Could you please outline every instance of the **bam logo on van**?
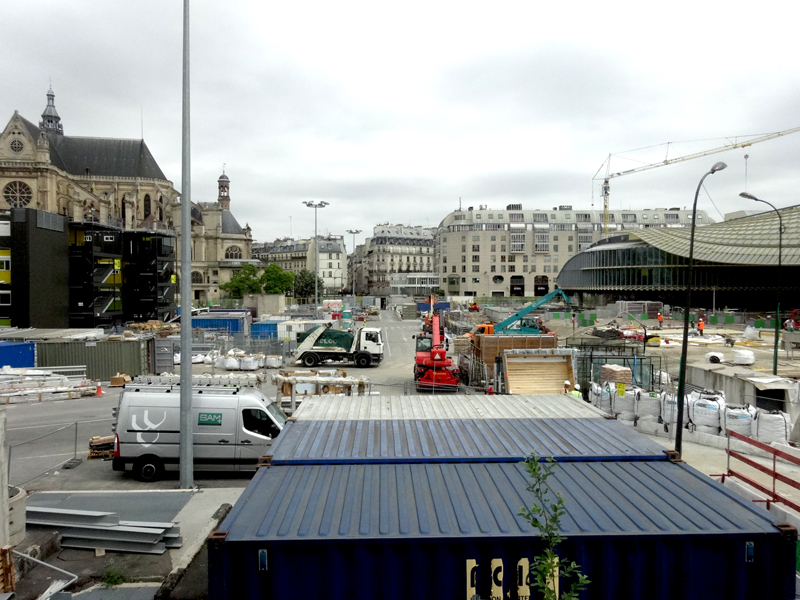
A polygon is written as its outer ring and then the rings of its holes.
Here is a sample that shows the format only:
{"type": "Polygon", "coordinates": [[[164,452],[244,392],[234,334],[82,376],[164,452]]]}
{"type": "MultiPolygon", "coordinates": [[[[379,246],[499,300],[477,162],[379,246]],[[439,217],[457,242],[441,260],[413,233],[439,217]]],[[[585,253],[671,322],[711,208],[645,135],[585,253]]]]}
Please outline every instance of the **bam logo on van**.
{"type": "Polygon", "coordinates": [[[222,426],[222,413],[204,413],[200,412],[198,416],[198,425],[217,426],[222,426]]]}

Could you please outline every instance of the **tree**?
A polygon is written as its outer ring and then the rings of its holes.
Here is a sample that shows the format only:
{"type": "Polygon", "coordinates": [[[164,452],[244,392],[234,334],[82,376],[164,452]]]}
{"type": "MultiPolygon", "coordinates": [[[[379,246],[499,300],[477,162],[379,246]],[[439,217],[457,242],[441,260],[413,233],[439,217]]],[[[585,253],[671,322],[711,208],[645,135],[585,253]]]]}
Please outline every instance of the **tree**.
{"type": "Polygon", "coordinates": [[[269,294],[283,294],[292,289],[293,283],[295,277],[294,273],[284,271],[277,263],[272,263],[265,268],[260,280],[264,293],[269,294]]]}
{"type": "Polygon", "coordinates": [[[565,513],[565,502],[558,491],[553,495],[545,483],[552,473],[557,461],[550,457],[544,462],[540,462],[540,457],[533,453],[524,463],[531,480],[526,490],[534,495],[535,501],[530,508],[521,507],[519,515],[526,519],[534,528],[540,531],[540,538],[547,544],[544,552],[533,560],[530,566],[531,578],[531,586],[538,590],[544,600],[577,600],[580,591],[586,588],[590,581],[581,571],[579,565],[573,561],[562,560],[557,553],[557,546],[565,539],[560,534],[560,519],[565,513]],[[569,583],[569,590],[559,595],[559,580],[569,583]]]}
{"type": "Polygon", "coordinates": [[[236,271],[232,276],[229,282],[219,285],[220,289],[224,291],[232,298],[241,298],[246,294],[257,294],[261,292],[262,286],[261,279],[259,276],[257,267],[251,264],[245,263],[240,270],[236,271]]]}
{"type": "Polygon", "coordinates": [[[296,298],[313,298],[315,295],[315,279],[316,279],[320,296],[324,294],[324,284],[323,280],[307,269],[303,269],[295,276],[294,283],[294,294],[296,298]]]}

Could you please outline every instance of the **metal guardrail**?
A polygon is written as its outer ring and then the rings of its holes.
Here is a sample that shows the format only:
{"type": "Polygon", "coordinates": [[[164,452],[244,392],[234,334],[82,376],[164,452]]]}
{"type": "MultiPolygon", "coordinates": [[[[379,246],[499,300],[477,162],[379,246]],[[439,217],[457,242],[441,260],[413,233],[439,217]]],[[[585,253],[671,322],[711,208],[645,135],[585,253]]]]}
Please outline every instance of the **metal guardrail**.
{"type": "Polygon", "coordinates": [[[48,472],[77,459],[79,428],[82,422],[75,422],[25,441],[10,445],[8,449],[8,481],[10,486],[22,486],[48,472]],[[72,448],[71,452],[52,454],[53,450],[57,450],[59,445],[71,444],[72,448]],[[35,455],[35,449],[39,445],[47,454],[35,455]]]}
{"type": "Polygon", "coordinates": [[[768,497],[764,499],[753,500],[757,502],[765,502],[768,510],[770,503],[782,503],[796,511],[800,512],[800,504],[791,500],[776,490],[776,483],[780,482],[800,491],[800,482],[777,472],[777,458],[781,458],[795,465],[800,467],[800,459],[793,455],[733,431],[727,430],[728,444],[726,449],[727,459],[727,473],[719,475],[724,483],[725,477],[734,477],[741,480],[768,497]],[[755,461],[730,447],[731,437],[766,452],[772,456],[772,467],[770,468],[755,461]],[[770,488],[756,481],[752,478],[738,471],[731,469],[731,458],[738,460],[743,463],[772,478],[772,484],[770,488]]]}

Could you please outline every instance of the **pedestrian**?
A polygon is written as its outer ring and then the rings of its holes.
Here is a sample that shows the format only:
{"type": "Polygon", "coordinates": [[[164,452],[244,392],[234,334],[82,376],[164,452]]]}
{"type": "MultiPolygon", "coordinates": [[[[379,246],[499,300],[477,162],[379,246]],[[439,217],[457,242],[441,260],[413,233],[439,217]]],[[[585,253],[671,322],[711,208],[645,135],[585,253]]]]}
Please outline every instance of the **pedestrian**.
{"type": "Polygon", "coordinates": [[[658,324],[658,329],[662,329],[663,327],[663,317],[661,312],[659,312],[657,316],[658,324]]]}
{"type": "Polygon", "coordinates": [[[569,394],[570,382],[568,380],[564,382],[563,390],[563,394],[569,394]]]}
{"type": "Polygon", "coordinates": [[[570,393],[574,396],[578,398],[583,399],[582,392],[581,394],[580,388],[580,384],[576,383],[572,392],[570,393]]]}
{"type": "Polygon", "coordinates": [[[704,322],[702,318],[700,318],[698,322],[698,326],[699,335],[702,336],[704,335],[704,322]]]}

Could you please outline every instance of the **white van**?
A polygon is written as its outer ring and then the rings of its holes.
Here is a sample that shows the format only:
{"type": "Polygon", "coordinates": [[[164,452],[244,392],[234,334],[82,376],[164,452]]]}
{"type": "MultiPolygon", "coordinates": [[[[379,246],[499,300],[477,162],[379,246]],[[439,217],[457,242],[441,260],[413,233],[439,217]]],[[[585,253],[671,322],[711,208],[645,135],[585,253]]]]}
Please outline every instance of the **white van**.
{"type": "MultiPolygon", "coordinates": [[[[193,388],[192,413],[194,468],[199,471],[255,470],[260,457],[268,454],[274,438],[280,433],[286,421],[286,416],[277,404],[254,387],[197,387],[193,388]]],[[[145,481],[157,480],[163,470],[179,470],[180,386],[128,384],[123,391],[115,414],[117,418],[113,470],[118,471],[133,471],[136,476],[145,481]]]]}

